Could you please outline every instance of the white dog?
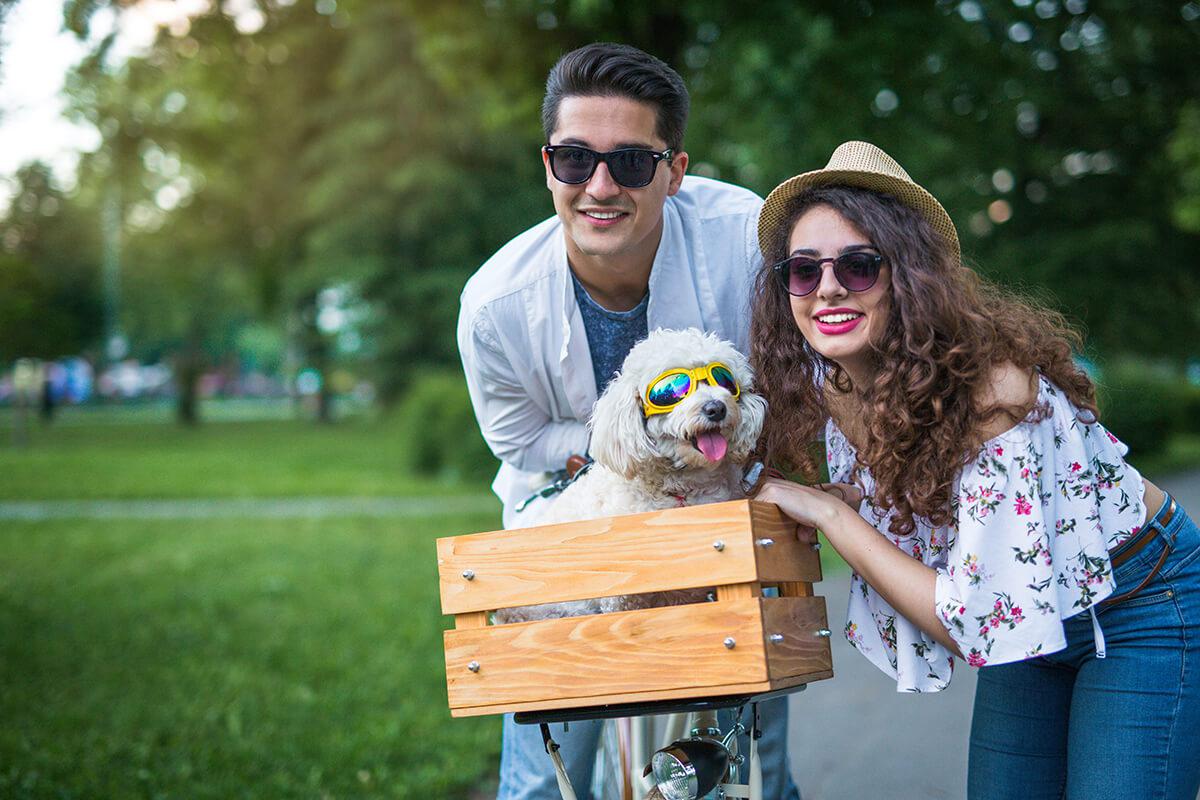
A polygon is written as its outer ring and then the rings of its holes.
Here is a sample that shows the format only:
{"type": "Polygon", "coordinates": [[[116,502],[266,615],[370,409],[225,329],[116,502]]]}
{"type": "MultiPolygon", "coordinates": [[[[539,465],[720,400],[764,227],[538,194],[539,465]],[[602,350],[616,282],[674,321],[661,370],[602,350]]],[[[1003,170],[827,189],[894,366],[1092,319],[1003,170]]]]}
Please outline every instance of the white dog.
{"type": "MultiPolygon", "coordinates": [[[[592,466],[542,510],[534,510],[521,526],[542,525],[737,499],[746,496],[742,482],[745,464],[760,434],[765,417],[766,401],[752,391],[753,375],[747,359],[728,342],[695,329],[675,330],[658,329],[631,349],[621,369],[595,405],[590,423],[592,466]]],[[[511,622],[700,601],[706,598],[702,589],[503,609],[497,612],[496,622],[511,622]]]]}

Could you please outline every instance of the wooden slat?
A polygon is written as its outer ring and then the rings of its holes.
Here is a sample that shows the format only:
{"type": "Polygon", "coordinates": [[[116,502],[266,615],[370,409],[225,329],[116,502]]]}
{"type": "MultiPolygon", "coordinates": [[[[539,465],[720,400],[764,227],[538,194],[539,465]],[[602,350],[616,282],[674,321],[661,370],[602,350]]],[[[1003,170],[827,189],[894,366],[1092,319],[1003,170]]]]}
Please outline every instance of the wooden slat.
{"type": "Polygon", "coordinates": [[[759,597],[735,601],[665,607],[444,632],[449,703],[452,708],[539,703],[539,708],[548,708],[546,701],[570,700],[574,706],[595,705],[585,699],[716,686],[731,683],[764,683],[767,678],[759,597]],[[731,650],[722,643],[729,636],[737,642],[731,650]],[[468,668],[471,661],[480,665],[475,673],[468,668]]]}
{"type": "Polygon", "coordinates": [[[778,585],[780,597],[806,597],[813,596],[813,588],[811,583],[805,582],[782,582],[778,585]]]}
{"type": "Polygon", "coordinates": [[[824,597],[769,599],[763,600],[764,630],[767,637],[776,632],[784,637],[781,643],[768,643],[766,648],[770,678],[774,680],[832,670],[830,639],[818,636],[816,631],[827,628],[827,617],[824,597]]]}
{"type": "Polygon", "coordinates": [[[486,627],[488,623],[488,612],[471,612],[455,615],[455,628],[460,629],[479,628],[486,627]]]}
{"type": "Polygon", "coordinates": [[[763,539],[772,539],[771,546],[756,545],[754,550],[757,561],[757,575],[762,582],[819,582],[822,576],[819,555],[810,544],[800,539],[795,522],[788,518],[774,504],[749,501],[752,526],[756,543],[763,539]]]}
{"type": "Polygon", "coordinates": [[[832,671],[823,671],[807,675],[775,680],[748,683],[724,684],[717,686],[647,692],[633,692],[582,701],[575,699],[463,707],[451,709],[451,717],[466,717],[527,711],[541,711],[631,703],[646,703],[667,700],[720,697],[730,695],[758,694],[797,686],[833,677],[832,671]]]}
{"type": "Polygon", "coordinates": [[[751,583],[737,584],[716,587],[716,596],[718,601],[747,599],[761,596],[761,586],[756,582],[751,583]]]}
{"type": "Polygon", "coordinates": [[[820,568],[816,553],[796,539],[794,528],[773,505],[744,500],[524,529],[438,539],[439,574],[443,614],[453,614],[543,603],[768,580],[773,582],[820,580],[820,568]],[[775,540],[771,547],[755,546],[754,539],[766,537],[775,540]],[[712,546],[717,540],[724,542],[721,551],[712,546]]]}

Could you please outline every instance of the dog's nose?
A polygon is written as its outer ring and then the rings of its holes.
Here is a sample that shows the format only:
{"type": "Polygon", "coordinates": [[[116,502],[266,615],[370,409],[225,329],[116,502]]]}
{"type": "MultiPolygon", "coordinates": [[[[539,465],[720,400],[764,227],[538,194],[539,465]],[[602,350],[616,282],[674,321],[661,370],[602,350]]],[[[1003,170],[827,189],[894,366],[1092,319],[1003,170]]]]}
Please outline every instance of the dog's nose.
{"type": "Polygon", "coordinates": [[[705,417],[714,422],[719,422],[725,418],[727,411],[725,404],[718,400],[711,400],[704,403],[701,408],[701,412],[705,417]]]}

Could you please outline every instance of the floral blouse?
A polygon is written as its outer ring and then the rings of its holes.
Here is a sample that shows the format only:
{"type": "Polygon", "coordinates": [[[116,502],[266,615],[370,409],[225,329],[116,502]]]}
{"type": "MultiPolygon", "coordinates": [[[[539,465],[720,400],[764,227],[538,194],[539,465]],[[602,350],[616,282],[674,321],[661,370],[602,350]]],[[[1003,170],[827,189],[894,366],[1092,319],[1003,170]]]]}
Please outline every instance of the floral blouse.
{"type": "MultiPolygon", "coordinates": [[[[936,571],[936,611],[971,666],[1000,664],[1058,651],[1067,646],[1062,621],[1090,608],[1114,591],[1108,551],[1138,531],[1144,520],[1144,483],[1139,473],[1122,459],[1128,448],[1097,422],[1087,422],[1060,390],[1040,376],[1038,401],[1028,418],[984,444],[976,459],[962,470],[953,504],[955,523],[939,529],[916,517],[916,531],[904,538],[887,531],[891,516],[872,505],[873,479],[867,468],[857,467],[854,449],[831,419],[825,431],[830,480],[860,484],[866,497],[859,514],[896,546],[936,571]]],[[[898,613],[857,574],[853,574],[845,638],[879,668],[895,678],[900,692],[932,692],[944,689],[952,678],[953,654],[898,613]]]]}

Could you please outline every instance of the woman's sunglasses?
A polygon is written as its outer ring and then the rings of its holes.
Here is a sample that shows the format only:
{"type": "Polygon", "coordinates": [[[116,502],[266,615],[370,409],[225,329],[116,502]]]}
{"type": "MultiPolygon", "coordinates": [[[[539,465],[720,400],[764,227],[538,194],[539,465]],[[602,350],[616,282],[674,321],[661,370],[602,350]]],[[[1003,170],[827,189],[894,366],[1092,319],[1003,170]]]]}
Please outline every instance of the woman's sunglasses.
{"type": "Polygon", "coordinates": [[[779,277],[786,291],[793,296],[805,296],[813,292],[821,283],[824,263],[831,263],[835,278],[847,290],[853,292],[863,292],[873,287],[878,279],[883,259],[882,255],[861,251],[855,251],[833,258],[815,259],[808,256],[792,256],[773,265],[772,269],[779,277]]]}
{"type": "Polygon", "coordinates": [[[673,157],[673,149],[657,152],[644,149],[626,148],[600,153],[587,148],[573,145],[547,145],[542,148],[547,155],[552,174],[558,181],[569,184],[580,184],[589,182],[600,162],[606,163],[610,175],[616,183],[626,188],[643,188],[653,180],[658,162],[664,160],[669,164],[673,157]]]}
{"type": "Polygon", "coordinates": [[[718,386],[727,390],[736,398],[740,393],[740,387],[731,370],[725,365],[719,362],[714,362],[705,366],[692,369],[677,368],[666,371],[649,384],[644,396],[644,413],[646,417],[669,412],[695,391],[700,381],[705,381],[711,386],[718,386]]]}

